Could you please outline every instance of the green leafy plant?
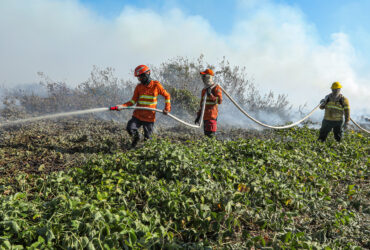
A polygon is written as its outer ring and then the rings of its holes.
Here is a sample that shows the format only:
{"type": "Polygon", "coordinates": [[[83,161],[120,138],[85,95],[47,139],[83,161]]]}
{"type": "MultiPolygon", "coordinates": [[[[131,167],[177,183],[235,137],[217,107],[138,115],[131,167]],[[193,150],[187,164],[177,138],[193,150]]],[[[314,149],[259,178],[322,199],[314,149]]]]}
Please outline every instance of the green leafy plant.
{"type": "MultiPolygon", "coordinates": [[[[184,248],[194,249],[209,248],[261,248],[265,247],[283,249],[369,249],[369,183],[367,154],[369,139],[356,133],[349,133],[340,145],[331,140],[324,144],[316,141],[318,131],[304,127],[271,133],[268,138],[260,139],[256,137],[230,141],[218,141],[213,139],[187,140],[170,137],[166,139],[157,138],[144,143],[136,150],[123,150],[115,145],[108,151],[100,147],[83,162],[78,162],[64,171],[48,173],[40,170],[39,174],[19,172],[17,176],[3,176],[0,180],[0,245],[2,249],[43,248],[99,249],[184,248]]],[[[75,137],[75,143],[90,143],[82,134],[75,137]]],[[[8,154],[2,147],[0,155],[8,154]]],[[[100,139],[92,138],[96,144],[100,139]]]]}

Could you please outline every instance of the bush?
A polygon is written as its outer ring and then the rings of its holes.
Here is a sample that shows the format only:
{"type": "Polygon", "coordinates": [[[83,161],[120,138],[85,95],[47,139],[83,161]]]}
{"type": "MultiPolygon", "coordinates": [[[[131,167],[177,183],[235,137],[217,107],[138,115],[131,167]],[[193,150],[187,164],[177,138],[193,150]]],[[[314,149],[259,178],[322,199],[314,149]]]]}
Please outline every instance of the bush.
{"type": "MultiPolygon", "coordinates": [[[[193,103],[196,99],[192,97],[189,101],[189,92],[197,98],[198,105],[197,109],[199,109],[200,93],[203,88],[203,84],[200,77],[199,72],[207,68],[212,68],[215,72],[215,82],[220,84],[240,105],[246,109],[255,113],[259,111],[277,113],[287,119],[287,114],[291,107],[287,99],[287,95],[276,95],[271,91],[264,95],[261,94],[253,82],[248,76],[246,68],[237,66],[231,68],[229,61],[224,57],[222,61],[217,66],[208,64],[204,62],[204,57],[202,54],[198,59],[194,61],[181,57],[176,58],[163,63],[158,67],[153,67],[152,73],[154,77],[164,84],[165,87],[170,90],[170,94],[176,95],[176,99],[173,104],[181,103],[182,107],[193,112],[193,103]],[[188,90],[182,97],[178,90],[188,90]],[[190,102],[189,109],[183,106],[190,102]]],[[[225,106],[232,105],[230,101],[225,96],[224,101],[225,106]]]]}
{"type": "MultiPolygon", "coordinates": [[[[203,84],[198,73],[206,68],[215,69],[215,82],[221,84],[237,101],[240,105],[253,112],[261,111],[277,113],[284,116],[290,108],[285,94],[276,96],[271,92],[262,96],[254,84],[248,77],[245,67],[231,67],[229,62],[224,57],[217,67],[204,62],[202,54],[195,62],[181,56],[163,63],[159,67],[152,66],[152,78],[160,81],[172,96],[172,112],[176,115],[194,114],[199,108],[200,96],[203,84]]],[[[120,80],[114,76],[113,68],[100,69],[94,66],[89,78],[74,88],[69,86],[65,82],[55,81],[49,78],[43,73],[39,73],[41,80],[36,92],[23,89],[8,91],[3,100],[4,107],[1,111],[2,116],[8,118],[12,116],[21,117],[27,114],[39,114],[52,113],[100,107],[107,107],[123,103],[131,99],[136,84],[129,80],[120,80]]],[[[159,97],[159,109],[163,106],[163,100],[159,97]]],[[[224,98],[224,108],[231,102],[224,98]]],[[[109,117],[117,117],[119,116],[110,114],[109,117]]],[[[128,116],[127,111],[124,116],[128,116]]]]}

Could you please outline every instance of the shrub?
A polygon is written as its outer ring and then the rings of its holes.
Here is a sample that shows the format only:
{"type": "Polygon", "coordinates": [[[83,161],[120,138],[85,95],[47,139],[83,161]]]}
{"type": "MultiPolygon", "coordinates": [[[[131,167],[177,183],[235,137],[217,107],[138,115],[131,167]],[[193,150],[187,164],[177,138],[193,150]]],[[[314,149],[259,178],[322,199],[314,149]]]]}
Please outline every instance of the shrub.
{"type": "MultiPolygon", "coordinates": [[[[193,114],[199,109],[200,95],[203,85],[199,73],[206,68],[215,69],[215,82],[220,84],[244,107],[251,112],[264,111],[278,113],[279,115],[286,114],[290,107],[286,95],[276,95],[271,92],[262,96],[248,76],[246,68],[237,66],[231,67],[229,62],[225,58],[216,66],[205,63],[202,55],[194,61],[181,57],[168,60],[157,67],[152,65],[152,78],[160,81],[172,96],[172,110],[175,115],[193,114]]],[[[67,111],[100,107],[106,107],[123,103],[130,100],[136,84],[129,80],[120,80],[115,76],[113,68],[100,69],[94,66],[89,78],[75,87],[71,87],[66,82],[52,80],[43,73],[39,73],[41,81],[36,91],[20,89],[8,91],[3,100],[4,107],[1,112],[2,117],[9,118],[13,113],[17,113],[17,117],[29,114],[53,113],[67,111]]],[[[128,117],[127,111],[124,115],[110,114],[109,118],[128,117]]],[[[228,107],[230,101],[224,98],[224,107],[228,107]]],[[[159,98],[160,109],[163,105],[163,100],[159,98]]]]}

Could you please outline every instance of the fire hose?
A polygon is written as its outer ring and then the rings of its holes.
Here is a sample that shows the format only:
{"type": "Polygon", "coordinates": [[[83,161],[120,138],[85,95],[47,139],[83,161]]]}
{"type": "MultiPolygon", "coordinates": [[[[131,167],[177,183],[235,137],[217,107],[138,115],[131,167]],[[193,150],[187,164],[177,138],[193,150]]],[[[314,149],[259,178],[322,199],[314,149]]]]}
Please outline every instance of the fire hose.
{"type": "MultiPolygon", "coordinates": [[[[202,108],[201,112],[200,121],[199,125],[190,124],[190,123],[184,121],[173,115],[169,113],[166,115],[173,119],[187,126],[194,128],[199,128],[202,126],[205,109],[206,99],[207,96],[205,95],[202,101],[202,108]]],[[[142,107],[124,107],[121,109],[135,109],[146,110],[155,111],[161,113],[163,113],[163,110],[156,109],[152,108],[142,107]]]]}
{"type": "Polygon", "coordinates": [[[300,120],[294,123],[288,125],[282,126],[273,126],[266,124],[263,123],[257,120],[250,115],[239,105],[236,102],[225,89],[220,86],[220,87],[225,94],[230,100],[243,114],[256,123],[260,125],[268,128],[277,129],[285,129],[290,128],[297,125],[301,123],[308,118],[319,108],[320,104],[315,107],[310,113],[300,120]]]}
{"type": "MultiPolygon", "coordinates": [[[[273,129],[285,129],[293,127],[298,125],[310,117],[320,106],[320,104],[319,104],[309,113],[304,117],[298,121],[288,125],[282,126],[272,126],[261,122],[254,118],[239,105],[237,103],[226,90],[219,85],[221,89],[224,93],[230,100],[243,114],[256,123],[262,126],[273,129]]],[[[202,124],[199,124],[199,126],[191,124],[188,123],[170,114],[168,114],[168,116],[177,121],[187,126],[195,128],[200,128],[202,124]]],[[[163,113],[163,111],[158,109],[149,108],[141,107],[125,107],[122,109],[134,109],[149,110],[163,113]]],[[[351,118],[351,120],[358,128],[367,133],[370,133],[370,131],[367,130],[363,128],[358,124],[351,118]]],[[[204,97],[203,101],[201,117],[201,122],[202,122],[204,114],[205,104],[205,99],[204,97]]]]}
{"type": "Polygon", "coordinates": [[[366,128],[363,128],[358,124],[351,118],[349,119],[361,130],[367,133],[370,133],[370,131],[365,129],[366,128]]]}
{"type": "MultiPolygon", "coordinates": [[[[0,127],[38,120],[56,118],[64,116],[78,115],[95,112],[100,112],[109,110],[109,108],[98,108],[96,109],[84,110],[69,112],[62,113],[29,118],[12,121],[0,124],[0,127]]],[[[304,117],[298,121],[288,125],[282,126],[272,126],[261,122],[254,118],[239,105],[236,102],[226,90],[219,85],[221,89],[230,100],[243,114],[256,123],[262,126],[273,129],[285,129],[290,128],[296,126],[301,123],[308,118],[319,108],[320,104],[315,107],[311,112],[304,117]]],[[[195,128],[200,128],[202,125],[205,109],[206,99],[207,95],[204,95],[202,102],[202,107],[201,112],[200,121],[199,125],[195,125],[184,121],[173,115],[169,113],[166,115],[178,122],[190,127],[195,128]]],[[[128,110],[133,109],[148,110],[163,113],[163,111],[158,109],[143,107],[139,107],[126,107],[120,108],[128,110]]],[[[351,118],[350,120],[361,130],[367,133],[370,133],[369,131],[362,127],[358,124],[351,118]]],[[[216,86],[215,84],[212,88],[216,86]]]]}

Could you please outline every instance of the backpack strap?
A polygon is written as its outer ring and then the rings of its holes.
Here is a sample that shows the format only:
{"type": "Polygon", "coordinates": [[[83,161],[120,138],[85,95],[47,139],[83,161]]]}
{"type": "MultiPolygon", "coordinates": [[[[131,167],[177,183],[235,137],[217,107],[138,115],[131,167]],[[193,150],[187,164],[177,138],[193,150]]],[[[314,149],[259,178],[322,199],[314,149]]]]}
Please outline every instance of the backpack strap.
{"type": "Polygon", "coordinates": [[[340,96],[339,102],[344,109],[345,104],[344,103],[344,97],[342,94],[341,97],[340,96]]]}

